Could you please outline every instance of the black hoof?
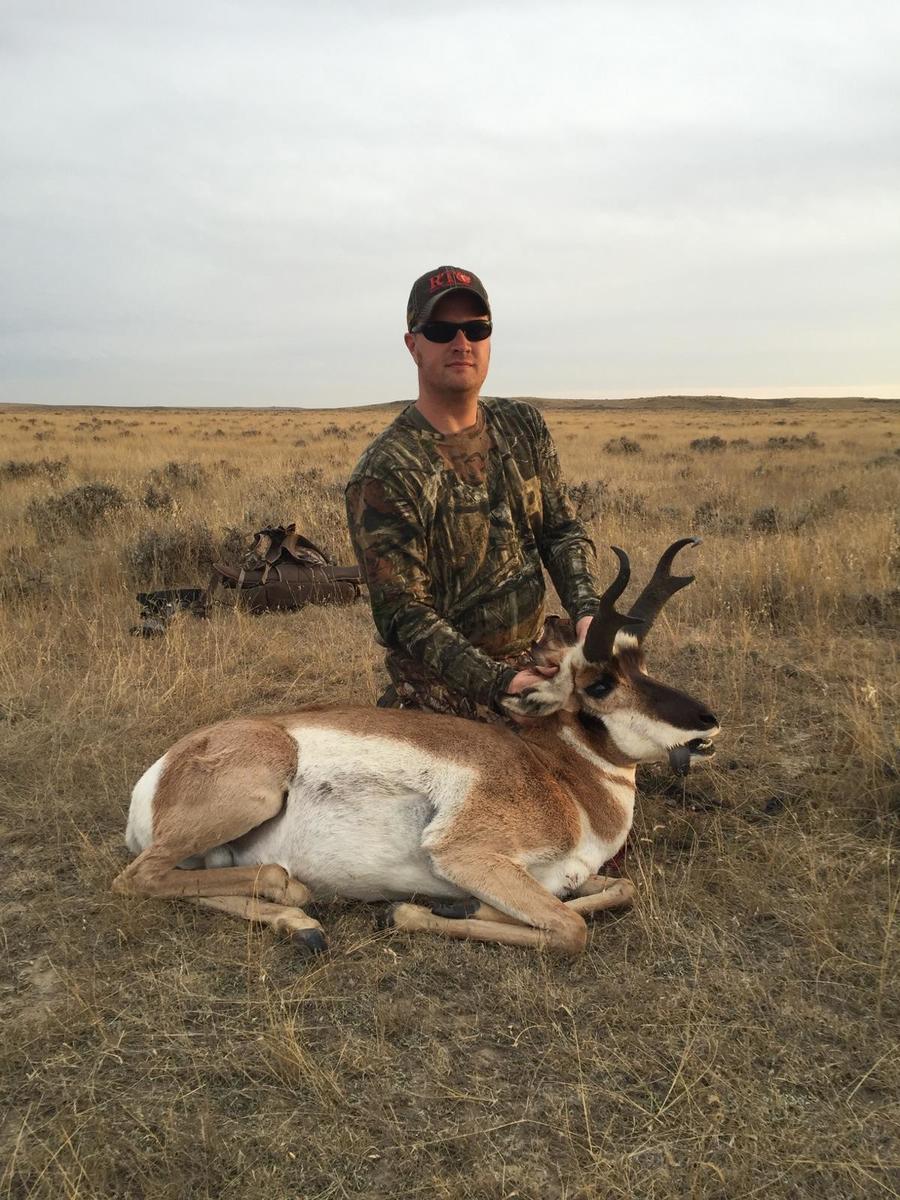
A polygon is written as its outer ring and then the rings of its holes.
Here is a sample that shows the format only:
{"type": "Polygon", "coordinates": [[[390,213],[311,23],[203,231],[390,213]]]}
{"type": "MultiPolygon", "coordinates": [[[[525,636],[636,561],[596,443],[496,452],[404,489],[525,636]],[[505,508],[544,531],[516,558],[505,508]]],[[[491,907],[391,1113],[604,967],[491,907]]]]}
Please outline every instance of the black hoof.
{"type": "Polygon", "coordinates": [[[375,926],[376,930],[388,930],[394,928],[394,914],[397,904],[388,904],[376,911],[375,918],[375,926]]]}
{"type": "Polygon", "coordinates": [[[472,917],[480,908],[480,903],[474,896],[460,900],[430,900],[430,910],[435,915],[450,919],[464,919],[472,917]]]}
{"type": "Polygon", "coordinates": [[[291,939],[296,949],[307,955],[315,955],[323,953],[327,950],[327,942],[321,930],[311,928],[292,931],[291,939]]]}

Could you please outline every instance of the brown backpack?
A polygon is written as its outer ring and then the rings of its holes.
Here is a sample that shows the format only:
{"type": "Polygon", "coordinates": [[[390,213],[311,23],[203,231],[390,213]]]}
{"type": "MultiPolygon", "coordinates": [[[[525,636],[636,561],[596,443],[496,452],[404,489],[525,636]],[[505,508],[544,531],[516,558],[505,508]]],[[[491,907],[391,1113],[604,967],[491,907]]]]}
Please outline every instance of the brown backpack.
{"type": "Polygon", "coordinates": [[[347,567],[334,565],[326,554],[296,530],[295,523],[263,529],[255,534],[253,544],[238,567],[220,563],[214,564],[214,583],[239,592],[238,601],[252,612],[295,610],[308,603],[350,604],[360,596],[363,581],[358,566],[347,567]]]}

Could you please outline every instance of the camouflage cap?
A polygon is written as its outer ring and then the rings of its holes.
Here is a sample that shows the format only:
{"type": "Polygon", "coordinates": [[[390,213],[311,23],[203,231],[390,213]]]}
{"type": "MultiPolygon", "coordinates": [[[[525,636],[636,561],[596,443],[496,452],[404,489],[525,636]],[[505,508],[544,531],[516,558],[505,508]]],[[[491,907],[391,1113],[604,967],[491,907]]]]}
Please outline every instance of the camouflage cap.
{"type": "Polygon", "coordinates": [[[410,292],[407,310],[408,329],[412,330],[417,325],[429,319],[437,303],[445,296],[452,292],[461,290],[471,292],[483,303],[486,315],[491,318],[490,305],[486,290],[478,277],[471,272],[453,266],[441,266],[425,274],[415,281],[410,292]]]}

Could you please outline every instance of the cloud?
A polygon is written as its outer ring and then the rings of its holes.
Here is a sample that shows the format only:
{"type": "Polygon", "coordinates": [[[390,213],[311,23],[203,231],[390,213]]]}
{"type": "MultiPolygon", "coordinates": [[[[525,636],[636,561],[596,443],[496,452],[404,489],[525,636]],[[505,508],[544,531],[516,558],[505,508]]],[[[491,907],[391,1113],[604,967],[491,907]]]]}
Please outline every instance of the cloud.
{"type": "Polygon", "coordinates": [[[476,269],[491,289],[497,327],[490,389],[503,394],[591,394],[818,384],[840,388],[900,378],[896,356],[900,90],[896,72],[900,22],[893,4],[837,2],[727,6],[715,3],[459,3],[449,12],[409,3],[302,6],[289,3],[13,4],[0,50],[0,104],[13,116],[0,136],[4,184],[0,210],[8,236],[0,285],[0,388],[4,399],[92,402],[341,404],[409,396],[415,383],[400,339],[407,291],[416,274],[447,260],[476,269]]]}

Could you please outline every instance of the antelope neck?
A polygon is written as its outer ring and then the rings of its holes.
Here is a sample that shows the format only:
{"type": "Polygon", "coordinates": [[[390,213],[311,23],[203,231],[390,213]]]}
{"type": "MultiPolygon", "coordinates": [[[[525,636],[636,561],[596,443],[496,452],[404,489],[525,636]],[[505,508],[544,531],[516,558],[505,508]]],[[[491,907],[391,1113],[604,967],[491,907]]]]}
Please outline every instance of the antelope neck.
{"type": "Polygon", "coordinates": [[[580,710],[572,720],[570,727],[574,736],[578,736],[583,742],[586,749],[607,762],[611,771],[634,771],[636,764],[622,753],[613,741],[602,719],[580,710]]]}

